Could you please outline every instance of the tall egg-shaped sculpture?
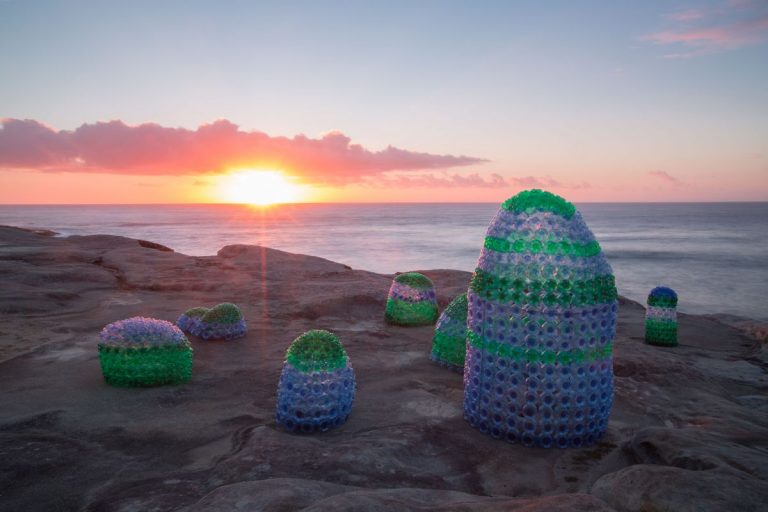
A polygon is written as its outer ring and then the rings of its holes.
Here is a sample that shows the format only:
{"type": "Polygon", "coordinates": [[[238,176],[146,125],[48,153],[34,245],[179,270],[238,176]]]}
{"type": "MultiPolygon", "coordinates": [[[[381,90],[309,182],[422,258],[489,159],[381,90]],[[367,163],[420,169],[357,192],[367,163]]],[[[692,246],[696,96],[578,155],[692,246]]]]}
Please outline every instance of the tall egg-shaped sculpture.
{"type": "Polygon", "coordinates": [[[464,413],[469,423],[484,433],[528,446],[551,447],[577,447],[592,444],[606,432],[613,396],[612,348],[616,328],[617,296],[614,277],[597,241],[574,206],[563,198],[542,190],[528,190],[520,193],[504,202],[490,224],[468,292],[467,349],[464,376],[464,413]]]}

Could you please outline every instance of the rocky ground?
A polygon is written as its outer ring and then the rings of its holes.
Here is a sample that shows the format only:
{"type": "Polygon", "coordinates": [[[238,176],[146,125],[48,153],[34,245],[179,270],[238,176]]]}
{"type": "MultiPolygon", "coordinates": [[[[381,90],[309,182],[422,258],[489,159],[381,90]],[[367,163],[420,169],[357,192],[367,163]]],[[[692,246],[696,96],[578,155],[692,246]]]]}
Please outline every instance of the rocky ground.
{"type": "MultiPolygon", "coordinates": [[[[0,511],[254,511],[258,510],[623,511],[764,511],[768,494],[768,352],[766,344],[712,317],[680,315],[680,347],[669,349],[648,346],[642,342],[644,309],[638,304],[622,299],[615,353],[616,391],[609,432],[599,445],[579,450],[531,449],[494,440],[470,428],[462,417],[462,378],[428,360],[433,329],[392,327],[382,321],[391,276],[356,270],[330,261],[253,246],[228,246],[212,257],[191,257],[173,252],[158,244],[111,236],[57,237],[13,228],[0,228],[0,511]],[[194,338],[194,376],[189,384],[148,389],[114,389],[102,381],[96,348],[100,328],[113,321],[139,314],[174,321],[185,308],[235,301],[247,316],[249,334],[233,342],[205,342],[194,338]],[[344,426],[319,436],[295,436],[277,429],[274,421],[275,393],[284,352],[294,337],[311,328],[330,329],[342,338],[357,374],[358,393],[351,417],[344,426]]],[[[466,288],[470,274],[449,270],[424,271],[435,282],[441,307],[466,288]]]]}

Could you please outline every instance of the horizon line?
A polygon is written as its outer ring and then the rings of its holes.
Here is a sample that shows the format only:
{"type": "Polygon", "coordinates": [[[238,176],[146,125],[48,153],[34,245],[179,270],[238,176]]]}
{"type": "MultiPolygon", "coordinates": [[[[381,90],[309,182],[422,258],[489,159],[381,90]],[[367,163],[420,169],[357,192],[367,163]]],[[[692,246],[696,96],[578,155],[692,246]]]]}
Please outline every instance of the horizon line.
{"type": "MultiPolygon", "coordinates": [[[[436,205],[465,204],[499,204],[503,201],[341,201],[277,203],[265,205],[254,204],[250,203],[208,202],[189,203],[183,202],[157,203],[0,203],[0,207],[11,206],[146,206],[234,206],[249,207],[257,209],[270,209],[275,207],[308,205],[312,206],[321,205],[393,205],[397,204],[410,205],[427,205],[432,204],[436,205]]],[[[697,204],[768,203],[768,199],[762,200],[738,200],[670,201],[570,201],[576,204],[697,204]]]]}

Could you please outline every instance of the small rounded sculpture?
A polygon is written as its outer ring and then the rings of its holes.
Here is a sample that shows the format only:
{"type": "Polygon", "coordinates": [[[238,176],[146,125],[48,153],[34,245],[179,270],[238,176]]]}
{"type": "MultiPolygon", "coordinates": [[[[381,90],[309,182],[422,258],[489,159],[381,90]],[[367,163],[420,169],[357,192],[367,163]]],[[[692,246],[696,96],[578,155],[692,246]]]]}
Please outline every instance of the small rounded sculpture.
{"type": "Polygon", "coordinates": [[[356,390],[355,375],[343,346],[336,335],[324,330],[311,330],[296,338],[287,351],[278,386],[276,414],[277,423],[290,432],[305,433],[322,432],[344,423],[350,414],[356,390]]]}
{"type": "Polygon", "coordinates": [[[647,344],[666,346],[675,346],[678,344],[677,333],[678,329],[676,309],[678,300],[678,297],[675,291],[667,287],[660,286],[652,289],[647,299],[648,307],[646,312],[645,325],[645,340],[647,344]]]}
{"type": "Polygon", "coordinates": [[[466,328],[468,304],[465,292],[454,299],[439,317],[436,328],[430,358],[434,361],[455,371],[463,371],[466,351],[467,328],[466,328]]]}
{"type": "Polygon", "coordinates": [[[606,431],[613,397],[612,347],[615,334],[618,302],[613,273],[599,245],[574,205],[559,196],[540,190],[523,191],[504,202],[489,226],[468,293],[467,350],[464,374],[464,414],[468,422],[483,433],[527,446],[550,447],[579,447],[595,443],[606,431]]]}
{"type": "Polygon", "coordinates": [[[191,378],[193,353],[191,345],[181,330],[168,321],[142,317],[134,317],[109,324],[101,330],[98,350],[103,376],[108,384],[121,387],[145,387],[186,382],[191,378]]]}
{"type": "Polygon", "coordinates": [[[403,326],[416,326],[433,325],[438,317],[438,310],[434,286],[431,280],[422,274],[414,272],[409,272],[395,276],[389,291],[384,318],[391,324],[403,326]]]}
{"type": "Polygon", "coordinates": [[[181,329],[205,340],[214,340],[221,339],[230,340],[245,336],[247,326],[240,310],[234,303],[221,303],[210,309],[203,307],[197,307],[189,309],[178,318],[176,325],[181,329]]]}
{"type": "Polygon", "coordinates": [[[177,319],[176,324],[182,331],[193,333],[201,331],[201,319],[203,315],[209,311],[209,309],[204,307],[195,307],[186,311],[177,319]]]}

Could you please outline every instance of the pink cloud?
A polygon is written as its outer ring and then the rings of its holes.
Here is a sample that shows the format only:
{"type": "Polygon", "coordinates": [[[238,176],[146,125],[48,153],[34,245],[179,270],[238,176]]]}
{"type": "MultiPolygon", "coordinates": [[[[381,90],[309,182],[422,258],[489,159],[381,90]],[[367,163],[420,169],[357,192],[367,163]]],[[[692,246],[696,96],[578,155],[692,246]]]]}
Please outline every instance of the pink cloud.
{"type": "Polygon", "coordinates": [[[542,177],[530,176],[505,178],[499,174],[493,173],[485,177],[477,173],[467,175],[449,174],[436,175],[432,173],[423,173],[416,175],[391,174],[374,178],[366,181],[367,185],[379,188],[407,187],[442,188],[505,188],[509,187],[522,189],[523,188],[564,189],[573,190],[589,188],[589,184],[585,182],[570,184],[562,183],[550,177],[542,177]]]}
{"type": "Polygon", "coordinates": [[[430,188],[451,188],[455,187],[464,188],[487,188],[504,187],[508,184],[503,177],[494,173],[490,174],[488,178],[475,173],[467,175],[450,174],[436,175],[433,173],[423,173],[415,175],[391,174],[370,179],[364,184],[377,188],[409,187],[430,188]]]}
{"type": "Polygon", "coordinates": [[[687,9],[689,10],[680,11],[668,14],[668,17],[674,20],[679,21],[690,21],[700,19],[706,17],[706,12],[701,9],[687,9]]]}
{"type": "Polygon", "coordinates": [[[746,23],[735,25],[713,27],[709,28],[659,32],[644,37],[648,40],[660,44],[682,43],[691,46],[703,46],[725,48],[732,48],[760,42],[768,36],[768,15],[766,17],[746,23]]]}
{"type": "Polygon", "coordinates": [[[547,176],[542,177],[530,176],[526,176],[524,177],[513,177],[509,179],[510,184],[516,187],[529,188],[555,189],[572,190],[577,190],[591,188],[590,184],[584,181],[576,183],[564,183],[547,176]]]}
{"type": "Polygon", "coordinates": [[[373,151],[352,143],[350,138],[339,132],[332,132],[315,139],[300,134],[294,137],[273,137],[258,131],[245,131],[227,120],[220,120],[193,130],[165,127],[152,123],[130,126],[118,121],[85,124],[72,131],[56,130],[33,120],[4,119],[0,124],[0,169],[33,170],[51,172],[83,172],[140,175],[194,175],[223,172],[238,167],[277,167],[310,183],[349,183],[391,171],[419,171],[459,167],[482,163],[488,160],[467,156],[441,155],[410,151],[389,146],[382,150],[373,151]]]}
{"type": "Polygon", "coordinates": [[[650,171],[646,174],[654,178],[675,186],[680,186],[684,183],[677,178],[664,171],[656,170],[658,171],[650,171]]]}
{"type": "Polygon", "coordinates": [[[672,13],[666,16],[678,23],[673,28],[648,34],[640,38],[658,45],[680,48],[682,51],[665,54],[666,58],[686,58],[731,50],[768,41],[768,4],[756,4],[742,1],[733,2],[707,9],[692,9],[672,13]]]}

